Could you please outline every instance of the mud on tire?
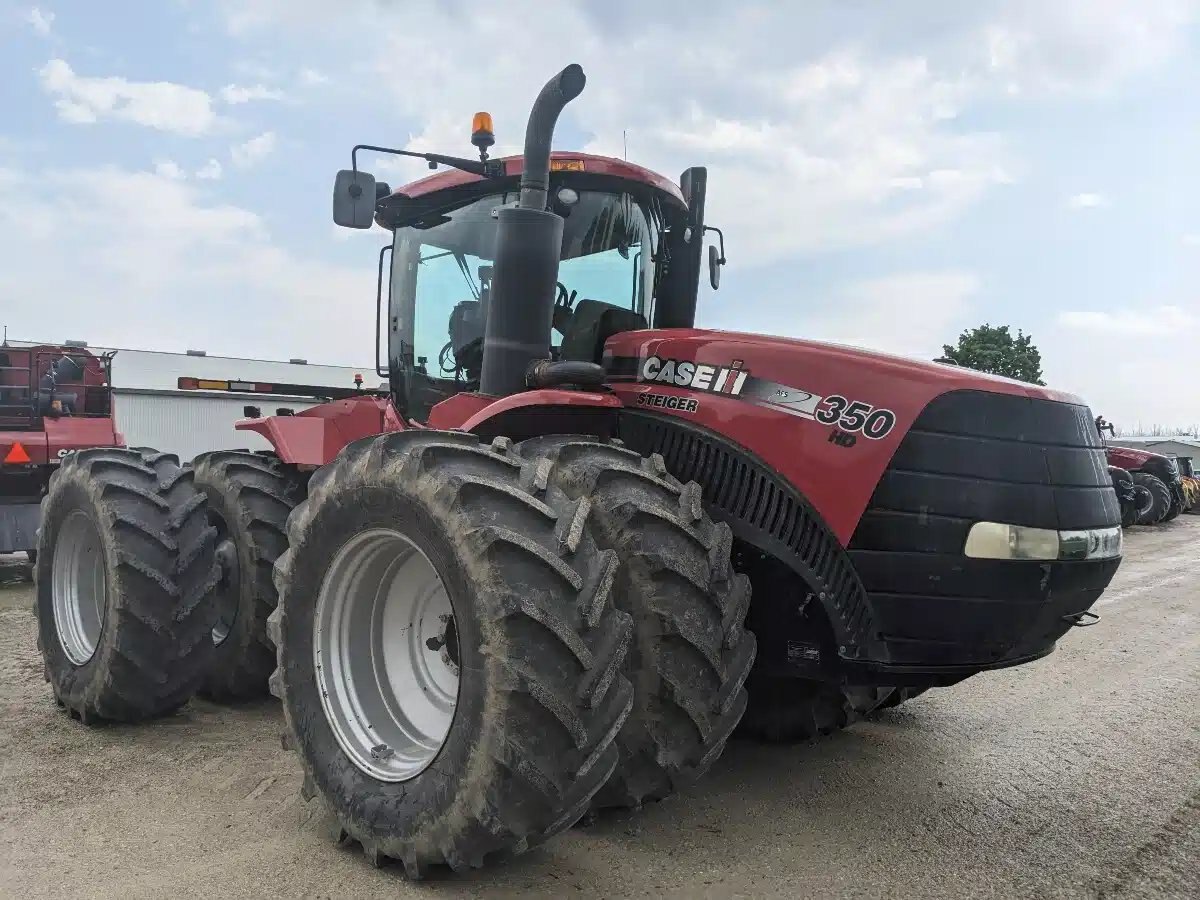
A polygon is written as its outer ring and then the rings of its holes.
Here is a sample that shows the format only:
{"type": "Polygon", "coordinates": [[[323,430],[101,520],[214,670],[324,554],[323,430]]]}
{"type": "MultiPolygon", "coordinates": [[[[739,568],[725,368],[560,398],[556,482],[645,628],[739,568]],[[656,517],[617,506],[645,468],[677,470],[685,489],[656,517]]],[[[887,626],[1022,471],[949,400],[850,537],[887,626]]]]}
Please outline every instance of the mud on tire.
{"type": "Polygon", "coordinates": [[[630,618],[612,607],[617,555],[598,549],[591,535],[589,502],[570,499],[551,484],[552,469],[521,460],[501,437],[489,447],[462,433],[415,431],[382,435],[355,442],[311,478],[308,497],[288,519],[289,547],[275,567],[280,602],[269,623],[280,666],[271,678],[272,691],[281,696],[292,740],[304,765],[306,793],[320,795],[338,821],[337,840],[357,840],[372,863],[399,858],[410,877],[420,877],[429,865],[446,864],[456,871],[480,866],[490,857],[521,852],[578,821],[617,763],[615,738],[632,705],[632,689],[619,670],[632,632],[630,618]],[[354,536],[389,532],[404,536],[439,576],[452,611],[459,678],[453,716],[433,763],[404,780],[382,780],[351,759],[320,695],[313,648],[328,638],[315,634],[314,615],[330,601],[322,586],[354,536]]]}
{"type": "Polygon", "coordinates": [[[195,487],[206,495],[209,521],[217,529],[216,550],[221,576],[214,594],[218,619],[212,635],[216,646],[210,672],[200,692],[213,700],[235,700],[268,694],[268,679],[276,667],[275,650],[267,635],[267,619],[278,603],[273,577],[274,564],[287,547],[286,524],[288,516],[305,495],[305,479],[272,456],[244,451],[218,451],[198,456],[193,463],[195,487]]]}
{"type": "Polygon", "coordinates": [[[214,530],[207,523],[204,496],[193,489],[191,472],[180,467],[176,457],[151,451],[108,448],[84,450],[66,457],[52,477],[48,495],[43,501],[36,564],[34,568],[38,645],[44,657],[46,676],[59,703],[86,723],[101,720],[133,722],[168,713],[185,703],[202,683],[213,653],[214,530]]]}
{"type": "Polygon", "coordinates": [[[617,552],[621,562],[615,594],[616,605],[633,617],[635,638],[623,669],[634,686],[635,706],[618,739],[620,762],[610,781],[592,802],[595,807],[630,806],[661,798],[701,777],[719,757],[748,703],[744,684],[755,659],[756,640],[744,627],[751,596],[749,579],[732,571],[730,561],[732,534],[727,525],[714,523],[704,509],[698,484],[683,485],[667,474],[661,455],[644,457],[617,442],[599,443],[589,437],[552,436],[524,441],[518,451],[547,470],[549,481],[571,497],[591,500],[598,543],[617,552]]]}

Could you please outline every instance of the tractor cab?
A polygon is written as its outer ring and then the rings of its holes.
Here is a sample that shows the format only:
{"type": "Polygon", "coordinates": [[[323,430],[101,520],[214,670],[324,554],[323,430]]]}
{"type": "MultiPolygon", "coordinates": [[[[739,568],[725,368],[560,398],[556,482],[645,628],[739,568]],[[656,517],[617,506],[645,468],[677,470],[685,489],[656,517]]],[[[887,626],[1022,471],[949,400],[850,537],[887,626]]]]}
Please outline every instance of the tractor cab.
{"type": "MultiPolygon", "coordinates": [[[[390,391],[402,416],[424,422],[436,404],[462,391],[495,395],[512,392],[483,382],[488,317],[527,319],[527,332],[551,336],[521,348],[521,359],[600,364],[605,342],[615,334],[654,327],[690,327],[694,322],[703,235],[704,227],[705,169],[689,168],[677,184],[645,168],[619,159],[579,153],[550,153],[543,206],[548,219],[561,221],[561,234],[550,235],[557,270],[531,290],[524,276],[531,269],[545,269],[544,239],[522,264],[520,295],[496,314],[493,300],[502,212],[520,206],[526,156],[488,160],[491,117],[478,113],[472,140],[481,149],[480,161],[361,145],[355,149],[354,169],[341,172],[335,185],[334,219],[340,224],[361,228],[376,224],[393,231],[393,239],[380,252],[377,310],[386,312],[386,340],[377,333],[377,349],[386,347],[386,366],[377,358],[378,375],[389,379],[390,391]],[[394,191],[356,167],[359,149],[418,156],[450,168],[394,191]]],[[[716,287],[724,258],[714,250],[709,259],[710,281],[716,287]]],[[[518,235],[540,231],[532,226],[513,230],[518,235]]]]}
{"type": "MultiPolygon", "coordinates": [[[[504,161],[506,176],[453,187],[454,172],[424,180],[391,195],[379,203],[376,220],[394,231],[387,284],[388,330],[388,371],[395,374],[395,394],[404,398],[407,415],[423,421],[431,407],[458,391],[479,391],[498,230],[497,210],[517,204],[520,157],[504,161]]],[[[563,220],[550,334],[549,359],[600,363],[605,340],[616,333],[650,327],[658,294],[666,290],[671,263],[687,249],[671,246],[687,228],[688,207],[679,188],[640,167],[600,157],[558,155],[552,159],[548,207],[563,220]]]]}

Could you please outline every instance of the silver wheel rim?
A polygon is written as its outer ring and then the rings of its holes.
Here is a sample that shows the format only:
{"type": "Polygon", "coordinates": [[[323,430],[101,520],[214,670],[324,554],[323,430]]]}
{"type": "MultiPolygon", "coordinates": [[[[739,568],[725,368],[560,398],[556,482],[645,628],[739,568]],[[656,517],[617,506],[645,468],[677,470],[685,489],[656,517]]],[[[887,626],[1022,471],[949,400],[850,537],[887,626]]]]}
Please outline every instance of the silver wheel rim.
{"type": "Polygon", "coordinates": [[[99,533],[92,519],[84,511],[76,510],[68,515],[60,529],[52,561],[52,607],[56,631],[61,645],[70,662],[77,666],[86,664],[95,653],[103,627],[107,605],[106,570],[99,533]]]}
{"type": "Polygon", "coordinates": [[[342,750],[359,770],[381,781],[401,782],[419,775],[436,757],[453,722],[459,681],[458,644],[451,603],[441,578],[426,555],[400,532],[381,528],[362,532],[343,544],[332,561],[319,589],[314,620],[314,665],[324,713],[342,750]]]}

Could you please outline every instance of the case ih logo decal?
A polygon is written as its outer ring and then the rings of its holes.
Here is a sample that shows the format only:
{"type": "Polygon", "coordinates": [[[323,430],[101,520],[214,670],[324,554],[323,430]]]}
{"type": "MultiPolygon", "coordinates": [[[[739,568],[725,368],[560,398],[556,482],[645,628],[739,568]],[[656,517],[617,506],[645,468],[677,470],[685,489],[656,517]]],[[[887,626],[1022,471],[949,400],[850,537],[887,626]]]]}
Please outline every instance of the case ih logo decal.
{"type": "Polygon", "coordinates": [[[680,361],[650,356],[640,363],[637,380],[656,382],[716,393],[739,395],[742,391],[749,373],[743,370],[741,361],[734,361],[729,368],[695,363],[691,361],[680,361]]]}
{"type": "MultiPolygon", "coordinates": [[[[860,434],[869,439],[878,440],[887,436],[896,425],[896,414],[891,410],[836,394],[826,396],[753,376],[740,360],[733,360],[728,367],[650,356],[644,359],[612,358],[606,360],[610,378],[617,380],[632,377],[640,382],[648,382],[714,394],[720,394],[830,426],[847,436],[860,434]]],[[[699,406],[668,403],[669,395],[647,394],[639,396],[639,405],[694,412],[699,406]]],[[[848,440],[843,446],[853,446],[848,440]]]]}

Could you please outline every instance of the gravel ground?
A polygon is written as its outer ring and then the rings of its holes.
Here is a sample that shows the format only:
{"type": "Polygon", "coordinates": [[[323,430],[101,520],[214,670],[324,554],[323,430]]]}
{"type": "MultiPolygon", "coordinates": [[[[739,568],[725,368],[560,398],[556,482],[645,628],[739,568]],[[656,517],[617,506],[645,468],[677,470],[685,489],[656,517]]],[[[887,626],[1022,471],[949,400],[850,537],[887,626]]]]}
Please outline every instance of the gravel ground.
{"type": "Polygon", "coordinates": [[[319,805],[300,802],[298,765],[280,746],[281,716],[273,702],[231,709],[196,701],[172,718],[143,726],[84,729],[55,707],[35,649],[28,568],[15,557],[0,557],[0,893],[12,897],[516,896],[1007,896],[1200,897],[1200,517],[1185,517],[1169,526],[1128,531],[1126,559],[1098,609],[1102,623],[1070,634],[1052,657],[1023,668],[981,675],[953,688],[936,691],[831,738],[787,748],[734,742],[709,777],[693,790],[635,814],[607,815],[506,866],[410,885],[396,866],[375,871],[357,851],[333,847],[319,805]]]}

